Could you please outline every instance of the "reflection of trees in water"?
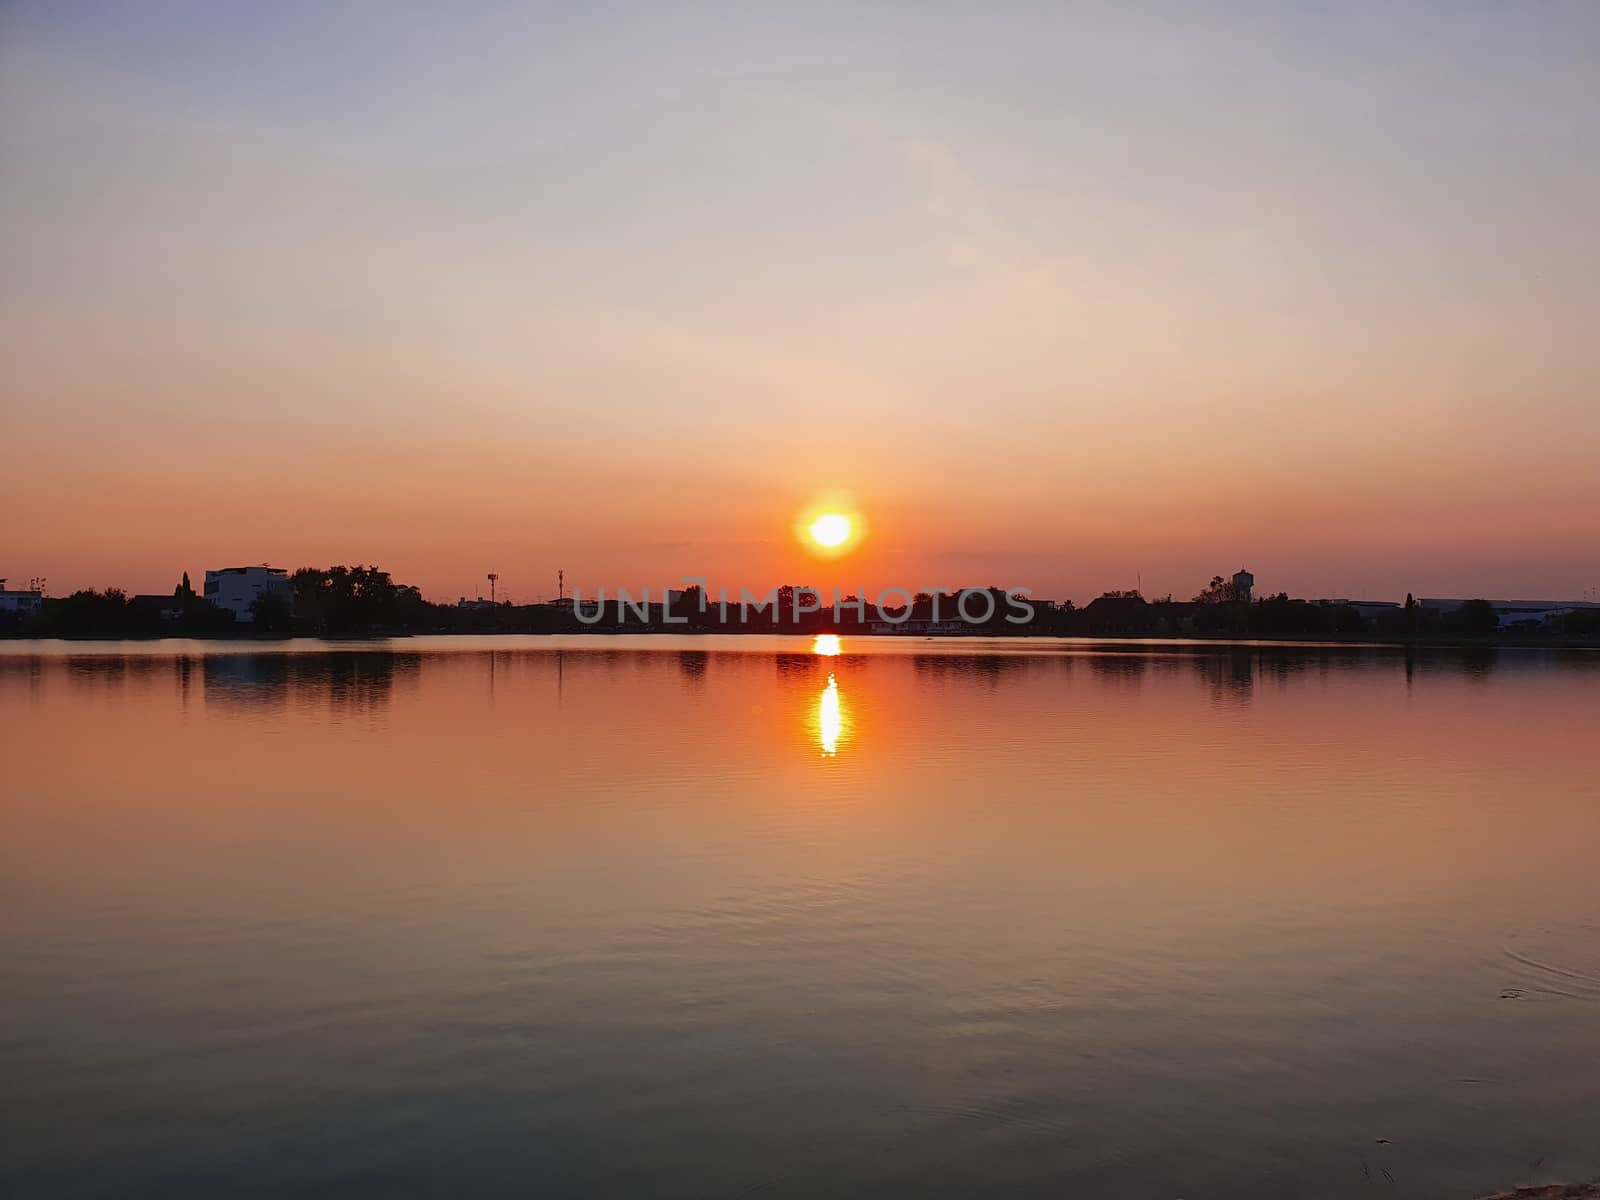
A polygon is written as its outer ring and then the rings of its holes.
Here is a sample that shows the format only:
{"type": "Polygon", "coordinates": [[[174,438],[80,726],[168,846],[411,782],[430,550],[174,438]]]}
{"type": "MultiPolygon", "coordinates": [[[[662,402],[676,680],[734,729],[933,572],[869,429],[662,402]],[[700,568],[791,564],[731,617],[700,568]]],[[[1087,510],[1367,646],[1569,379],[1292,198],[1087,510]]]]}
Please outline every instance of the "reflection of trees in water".
{"type": "Polygon", "coordinates": [[[1408,681],[1431,675],[1455,675],[1477,682],[1485,682],[1493,676],[1548,672],[1600,674],[1600,654],[1593,650],[1483,645],[1452,647],[1405,647],[1403,655],[1408,681]]]}
{"type": "Polygon", "coordinates": [[[193,692],[195,669],[194,660],[186,656],[175,660],[175,670],[176,682],[180,706],[184,708],[188,708],[193,692]]]}
{"type": "MultiPolygon", "coordinates": [[[[1237,700],[1262,687],[1281,687],[1316,676],[1388,676],[1415,685],[1456,677],[1482,684],[1502,675],[1579,672],[1600,682],[1600,655],[1593,651],[1520,647],[1314,646],[1201,644],[1127,652],[1068,652],[1019,655],[955,652],[834,658],[811,653],[731,654],[695,650],[667,653],[618,648],[571,651],[497,651],[484,655],[483,669],[492,688],[496,674],[508,678],[527,671],[552,672],[592,670],[622,678],[674,674],[689,688],[703,687],[712,657],[722,657],[729,685],[744,671],[774,670],[781,685],[809,691],[821,686],[830,670],[840,670],[840,681],[875,671],[902,679],[907,661],[918,680],[984,680],[991,687],[1041,672],[1061,680],[1086,670],[1097,683],[1125,686],[1164,682],[1176,673],[1200,680],[1216,695],[1237,700]]],[[[173,695],[186,705],[202,680],[206,703],[224,708],[324,703],[336,711],[374,711],[387,706],[401,681],[415,687],[423,657],[462,660],[448,651],[435,654],[349,649],[307,653],[168,654],[93,653],[89,648],[58,653],[0,655],[0,687],[43,691],[64,681],[69,691],[89,701],[147,693],[173,695]]]]}
{"type": "Polygon", "coordinates": [[[132,686],[148,688],[160,680],[165,680],[173,674],[176,659],[144,655],[117,655],[113,656],[80,656],[67,658],[66,665],[69,687],[76,691],[88,692],[132,686]]]}
{"type": "Polygon", "coordinates": [[[70,694],[78,700],[136,696],[172,688],[183,707],[194,697],[196,680],[203,680],[207,704],[262,708],[302,701],[325,701],[335,709],[368,710],[387,704],[397,681],[416,677],[421,656],[365,651],[303,654],[270,653],[213,655],[113,654],[0,658],[0,684],[24,675],[36,689],[50,676],[64,680],[70,694]]]}
{"type": "MultiPolygon", "coordinates": [[[[1263,678],[1270,676],[1285,680],[1292,676],[1314,673],[1324,678],[1354,674],[1403,674],[1408,683],[1421,673],[1432,673],[1481,679],[1508,664],[1497,647],[1437,647],[1409,646],[1352,646],[1254,647],[1258,673],[1263,678]]],[[[1541,666],[1551,666],[1564,659],[1571,662],[1572,656],[1559,650],[1537,652],[1541,666]]],[[[1521,652],[1514,652],[1509,660],[1528,662],[1521,652]]]]}
{"type": "Polygon", "coordinates": [[[820,669],[821,661],[818,656],[808,653],[775,653],[773,656],[774,668],[780,680],[808,679],[820,669]]]}
{"type": "Polygon", "coordinates": [[[181,704],[186,704],[189,697],[188,688],[193,669],[191,657],[144,654],[126,655],[122,654],[86,655],[75,654],[62,658],[43,656],[29,659],[36,682],[42,683],[44,672],[64,671],[67,688],[74,698],[91,701],[100,697],[146,695],[159,688],[176,686],[181,704]]]}
{"type": "Polygon", "coordinates": [[[1255,646],[1198,647],[1190,658],[1195,673],[1204,681],[1215,697],[1233,700],[1248,699],[1258,686],[1273,685],[1282,688],[1297,679],[1310,676],[1327,677],[1363,672],[1400,672],[1405,660],[1397,653],[1365,647],[1309,646],[1255,646]]]}
{"type": "Polygon", "coordinates": [[[1116,686],[1138,686],[1142,684],[1154,661],[1149,654],[1137,653],[1094,653],[1086,657],[1090,671],[1097,681],[1116,686]]]}
{"type": "Polygon", "coordinates": [[[612,647],[606,646],[575,652],[566,660],[567,667],[582,670],[595,668],[609,677],[620,678],[631,677],[635,680],[675,673],[678,669],[674,654],[655,650],[643,650],[631,647],[612,647]]]}
{"type": "Polygon", "coordinates": [[[1499,651],[1496,647],[1487,647],[1462,648],[1458,654],[1459,669],[1470,681],[1485,682],[1497,667],[1499,651]]]}
{"type": "Polygon", "coordinates": [[[707,671],[709,656],[705,651],[683,651],[678,654],[678,668],[685,682],[694,686],[702,685],[707,671]]]}
{"type": "Polygon", "coordinates": [[[1481,684],[1502,669],[1524,667],[1548,669],[1562,665],[1571,666],[1580,661],[1573,653],[1560,651],[1514,651],[1502,660],[1498,647],[1420,647],[1408,646],[1395,653],[1383,653],[1382,666],[1403,671],[1408,686],[1427,676],[1456,676],[1481,684]]]}
{"type": "Polygon", "coordinates": [[[181,703],[187,704],[195,666],[194,656],[149,654],[138,655],[102,654],[30,655],[0,655],[0,687],[11,688],[25,684],[32,692],[39,693],[49,680],[64,681],[73,699],[92,700],[97,698],[147,693],[157,688],[175,687],[181,703]]]}
{"type": "MultiPolygon", "coordinates": [[[[1256,684],[1273,683],[1282,686],[1297,678],[1314,675],[1323,679],[1356,674],[1403,675],[1406,684],[1414,683],[1419,676],[1431,673],[1482,682],[1508,666],[1508,658],[1498,647],[1272,646],[1237,647],[1199,649],[1191,659],[1197,672],[1217,693],[1248,694],[1256,684]]],[[[1584,660],[1571,653],[1555,650],[1525,655],[1512,651],[1509,661],[1529,667],[1575,666],[1584,660]]]]}
{"type": "Polygon", "coordinates": [[[1262,682],[1273,681],[1281,684],[1314,671],[1320,674],[1326,674],[1336,670],[1351,668],[1359,664],[1353,659],[1343,661],[1307,656],[1289,656],[1263,653],[1257,655],[1255,661],[1256,672],[1262,682]]]}
{"type": "Polygon", "coordinates": [[[1198,656],[1192,659],[1194,669],[1211,693],[1213,701],[1234,702],[1248,701],[1252,696],[1256,678],[1256,663],[1253,651],[1245,647],[1231,647],[1227,652],[1198,656]]]}
{"type": "Polygon", "coordinates": [[[13,690],[25,685],[30,695],[36,699],[42,694],[46,667],[51,661],[43,656],[31,655],[14,657],[0,654],[0,689],[13,690]]]}
{"type": "Polygon", "coordinates": [[[981,682],[992,689],[1007,681],[1019,681],[1031,668],[1044,666],[1044,660],[1017,655],[969,654],[921,654],[912,656],[913,673],[922,680],[937,680],[954,679],[969,682],[981,682]]]}
{"type": "Polygon", "coordinates": [[[206,701],[208,705],[245,708],[308,707],[324,704],[337,712],[365,713],[382,710],[388,704],[398,680],[415,685],[420,669],[421,655],[370,651],[335,651],[309,654],[249,654],[214,656],[203,659],[206,701]]]}

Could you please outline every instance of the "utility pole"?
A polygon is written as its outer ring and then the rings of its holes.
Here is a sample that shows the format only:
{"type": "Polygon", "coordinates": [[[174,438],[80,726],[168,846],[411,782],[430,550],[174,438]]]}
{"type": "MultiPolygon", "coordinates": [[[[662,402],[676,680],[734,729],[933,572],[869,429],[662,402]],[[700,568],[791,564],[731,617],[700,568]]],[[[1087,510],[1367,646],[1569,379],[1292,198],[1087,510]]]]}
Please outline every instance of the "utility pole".
{"type": "Polygon", "coordinates": [[[558,569],[558,603],[564,602],[564,570],[558,569]]]}

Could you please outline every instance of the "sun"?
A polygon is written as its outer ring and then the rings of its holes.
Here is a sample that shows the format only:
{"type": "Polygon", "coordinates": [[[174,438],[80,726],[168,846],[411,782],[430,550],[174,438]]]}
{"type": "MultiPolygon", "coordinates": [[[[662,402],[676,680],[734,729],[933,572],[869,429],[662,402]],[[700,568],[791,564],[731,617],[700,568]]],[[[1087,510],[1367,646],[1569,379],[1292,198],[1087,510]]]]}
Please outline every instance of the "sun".
{"type": "Polygon", "coordinates": [[[851,537],[853,525],[851,518],[845,514],[829,512],[818,515],[807,528],[810,537],[818,545],[825,548],[837,548],[845,544],[851,537]]]}
{"type": "Polygon", "coordinates": [[[869,534],[868,525],[862,509],[853,496],[843,491],[835,490],[813,496],[810,503],[795,513],[792,529],[797,543],[813,558],[827,560],[843,558],[855,552],[869,534]]]}

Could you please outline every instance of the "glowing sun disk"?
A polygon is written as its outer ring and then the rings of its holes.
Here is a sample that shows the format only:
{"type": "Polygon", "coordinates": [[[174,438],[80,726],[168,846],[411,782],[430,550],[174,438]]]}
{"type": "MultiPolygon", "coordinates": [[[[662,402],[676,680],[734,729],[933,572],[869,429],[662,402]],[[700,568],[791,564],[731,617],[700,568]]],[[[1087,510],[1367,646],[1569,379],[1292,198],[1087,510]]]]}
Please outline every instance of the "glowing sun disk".
{"type": "Polygon", "coordinates": [[[825,513],[818,516],[807,528],[812,539],[820,546],[831,548],[841,546],[850,538],[852,530],[852,522],[849,517],[838,513],[825,513]]]}

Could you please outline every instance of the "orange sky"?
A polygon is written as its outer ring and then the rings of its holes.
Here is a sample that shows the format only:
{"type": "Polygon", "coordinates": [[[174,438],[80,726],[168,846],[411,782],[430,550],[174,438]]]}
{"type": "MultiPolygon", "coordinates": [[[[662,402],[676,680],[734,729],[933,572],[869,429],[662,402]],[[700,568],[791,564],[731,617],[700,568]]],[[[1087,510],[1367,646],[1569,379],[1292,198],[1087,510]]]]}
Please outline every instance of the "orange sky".
{"type": "Polygon", "coordinates": [[[262,560],[287,567],[373,561],[437,599],[474,594],[492,569],[517,600],[551,595],[557,567],[581,587],[662,585],[695,574],[732,587],[997,584],[1082,600],[1114,586],[1191,595],[1213,574],[1249,565],[1263,589],[1336,596],[1467,595],[1580,597],[1600,586],[1600,342],[1600,102],[1593,9],[1468,12],[1420,31],[1386,8],[1253,22],[1015,8],[992,20],[757,13],[684,29],[642,10],[626,31],[585,17],[551,32],[493,7],[458,16],[209,15],[179,3],[139,23],[27,2],[0,13],[0,243],[8,283],[0,290],[0,575],[77,586],[169,591],[181,572],[262,560]],[[791,539],[793,514],[829,488],[853,492],[873,529],[857,556],[817,565],[791,539]]]}

